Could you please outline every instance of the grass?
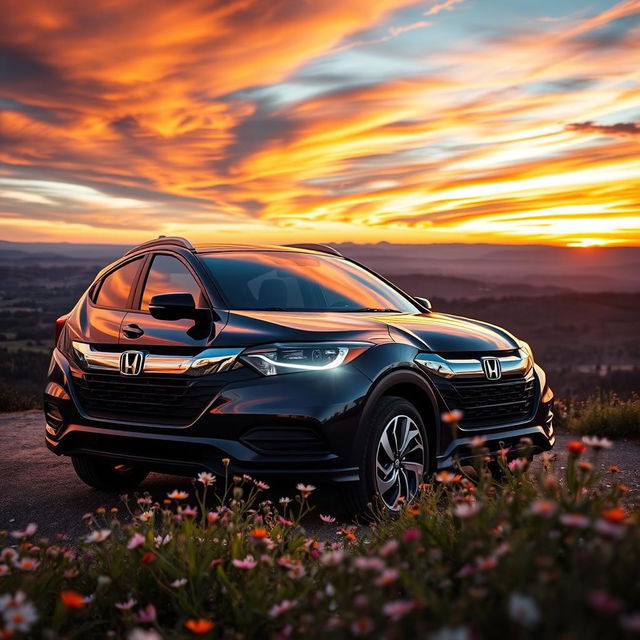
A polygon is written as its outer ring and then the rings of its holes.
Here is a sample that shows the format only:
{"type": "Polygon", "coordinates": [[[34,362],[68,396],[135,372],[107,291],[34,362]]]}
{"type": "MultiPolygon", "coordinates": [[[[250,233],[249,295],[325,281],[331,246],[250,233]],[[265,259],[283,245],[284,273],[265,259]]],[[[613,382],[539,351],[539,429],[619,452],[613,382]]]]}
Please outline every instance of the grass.
{"type": "Polygon", "coordinates": [[[579,401],[559,406],[559,426],[563,426],[572,432],[581,435],[599,435],[611,438],[619,438],[640,439],[640,396],[633,394],[628,398],[624,399],[613,394],[593,396],[584,401],[579,401]]]}
{"type": "MultiPolygon", "coordinates": [[[[640,629],[640,521],[638,513],[626,511],[621,502],[625,488],[617,483],[614,470],[602,476],[596,472],[598,451],[608,443],[590,438],[591,447],[572,441],[565,471],[555,470],[554,454],[545,454],[544,468],[535,473],[529,469],[526,449],[512,462],[501,461],[505,478],[500,484],[482,467],[477,483],[451,472],[442,472],[422,487],[417,502],[404,505],[399,515],[374,517],[370,528],[340,528],[333,544],[308,536],[299,523],[311,508],[313,487],[298,484],[296,496],[273,503],[263,498],[264,485],[246,476],[217,479],[201,473],[190,494],[175,491],[159,502],[147,495],[123,497],[123,507],[86,514],[87,535],[78,540],[38,538],[35,526],[0,534],[0,638],[124,638],[134,640],[293,638],[425,638],[432,640],[530,639],[636,637],[640,629]]],[[[326,528],[332,528],[331,516],[325,515],[326,528]]],[[[479,453],[483,443],[473,443],[479,453]]]]}

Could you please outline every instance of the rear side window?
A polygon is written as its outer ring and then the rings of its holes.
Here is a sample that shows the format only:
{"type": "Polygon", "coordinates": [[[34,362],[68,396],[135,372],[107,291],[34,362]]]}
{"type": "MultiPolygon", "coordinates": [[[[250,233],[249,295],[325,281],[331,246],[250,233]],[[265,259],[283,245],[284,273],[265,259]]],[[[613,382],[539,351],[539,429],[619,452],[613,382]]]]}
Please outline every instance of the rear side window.
{"type": "Polygon", "coordinates": [[[126,264],[112,272],[103,280],[96,297],[95,303],[100,306],[124,309],[128,308],[128,302],[131,289],[134,285],[137,274],[142,261],[141,259],[136,259],[126,264]]]}
{"type": "Polygon", "coordinates": [[[191,293],[193,297],[197,307],[207,306],[200,287],[190,272],[181,261],[176,258],[166,255],[156,255],[153,259],[144,288],[141,306],[141,310],[148,310],[150,301],[153,296],[160,294],[180,292],[191,293]]]}

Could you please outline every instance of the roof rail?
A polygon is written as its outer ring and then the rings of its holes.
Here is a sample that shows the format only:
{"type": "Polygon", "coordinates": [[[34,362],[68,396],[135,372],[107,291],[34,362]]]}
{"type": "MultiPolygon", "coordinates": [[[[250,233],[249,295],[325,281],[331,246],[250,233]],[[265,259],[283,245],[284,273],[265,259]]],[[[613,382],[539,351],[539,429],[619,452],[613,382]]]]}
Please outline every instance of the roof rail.
{"type": "Polygon", "coordinates": [[[315,243],[298,243],[294,244],[288,244],[284,246],[321,252],[339,256],[343,257],[341,253],[336,249],[328,245],[315,243]]]}
{"type": "Polygon", "coordinates": [[[142,243],[132,248],[124,254],[127,255],[139,250],[157,246],[167,246],[165,245],[178,246],[184,248],[190,251],[195,251],[195,247],[185,238],[177,236],[168,236],[160,235],[158,238],[142,243]]]}

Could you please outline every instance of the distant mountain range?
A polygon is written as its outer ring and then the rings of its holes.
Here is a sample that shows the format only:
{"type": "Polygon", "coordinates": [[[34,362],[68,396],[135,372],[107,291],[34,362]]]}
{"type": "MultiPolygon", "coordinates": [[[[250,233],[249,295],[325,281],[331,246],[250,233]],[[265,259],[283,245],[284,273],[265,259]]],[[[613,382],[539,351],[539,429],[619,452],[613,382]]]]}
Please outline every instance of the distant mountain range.
{"type": "MultiPolygon", "coordinates": [[[[348,243],[332,245],[344,254],[391,278],[409,292],[418,295],[446,298],[473,298],[518,295],[545,295],[567,291],[591,292],[596,291],[629,292],[640,291],[640,247],[620,247],[580,249],[539,245],[445,244],[417,245],[401,245],[382,242],[377,244],[362,244],[348,243]]],[[[79,262],[101,266],[123,254],[129,247],[124,245],[57,243],[19,243],[0,241],[0,263],[74,264],[79,262]]]]}

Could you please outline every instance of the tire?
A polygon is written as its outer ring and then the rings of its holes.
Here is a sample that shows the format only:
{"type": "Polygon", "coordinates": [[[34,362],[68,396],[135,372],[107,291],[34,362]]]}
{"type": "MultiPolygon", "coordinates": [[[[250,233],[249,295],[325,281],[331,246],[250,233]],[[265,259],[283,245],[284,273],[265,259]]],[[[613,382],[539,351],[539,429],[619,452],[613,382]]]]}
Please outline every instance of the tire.
{"type": "Polygon", "coordinates": [[[86,484],[97,489],[107,491],[118,491],[135,488],[146,478],[149,472],[143,468],[130,465],[119,464],[118,462],[91,456],[79,455],[72,457],[72,463],[77,476],[86,484]]]}
{"type": "Polygon", "coordinates": [[[423,420],[415,406],[403,398],[392,396],[383,396],[375,408],[367,426],[368,432],[359,467],[360,475],[360,482],[349,489],[345,497],[348,509],[355,514],[371,514],[372,511],[392,513],[401,509],[402,500],[409,501],[417,494],[424,475],[429,472],[430,453],[428,440],[423,420]],[[396,443],[396,437],[403,438],[404,442],[396,443]],[[405,438],[408,429],[409,435],[405,438]]]}

